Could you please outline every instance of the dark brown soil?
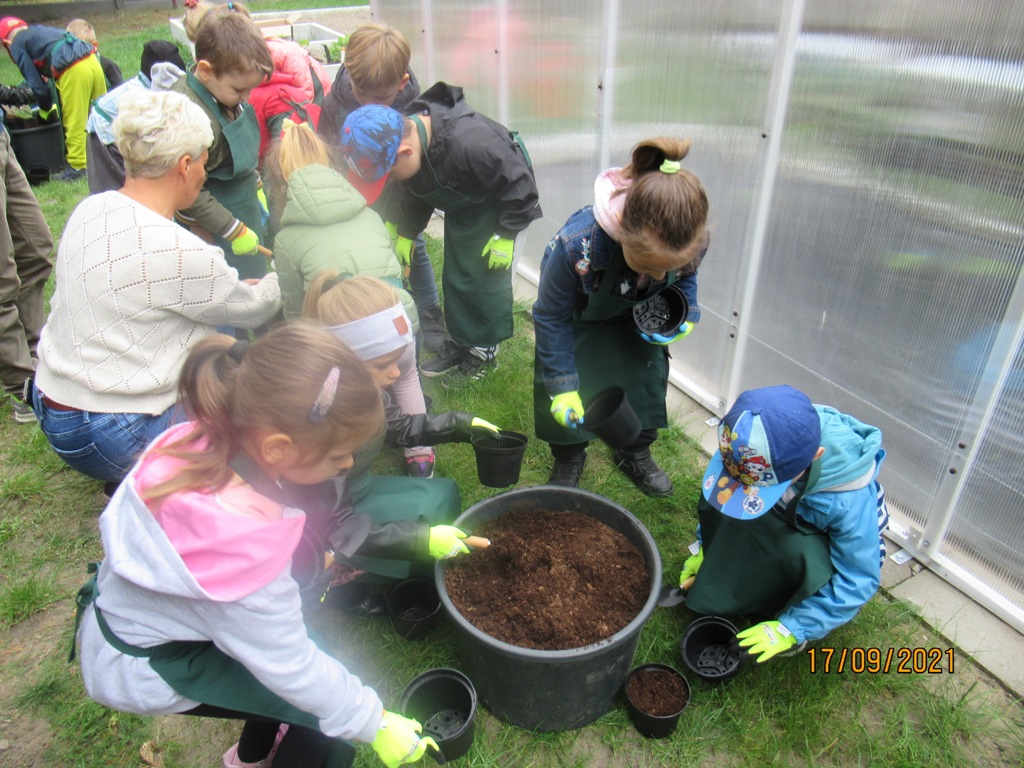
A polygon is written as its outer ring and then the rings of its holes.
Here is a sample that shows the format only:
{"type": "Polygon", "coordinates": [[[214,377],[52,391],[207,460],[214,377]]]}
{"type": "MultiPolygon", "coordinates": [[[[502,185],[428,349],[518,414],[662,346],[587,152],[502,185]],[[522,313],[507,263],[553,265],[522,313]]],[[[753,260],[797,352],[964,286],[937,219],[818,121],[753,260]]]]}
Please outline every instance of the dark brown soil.
{"type": "Polygon", "coordinates": [[[651,668],[639,670],[629,677],[626,687],[626,695],[637,710],[654,716],[663,717],[673,715],[681,711],[688,701],[689,693],[688,687],[682,677],[668,669],[651,668]]]}
{"type": "Polygon", "coordinates": [[[454,560],[444,576],[447,593],[462,616],[486,634],[514,646],[545,650],[560,650],[582,647],[612,636],[639,614],[649,594],[649,576],[642,552],[623,535],[595,519],[575,512],[533,511],[509,512],[474,529],[474,535],[490,537],[491,547],[454,560]]]}

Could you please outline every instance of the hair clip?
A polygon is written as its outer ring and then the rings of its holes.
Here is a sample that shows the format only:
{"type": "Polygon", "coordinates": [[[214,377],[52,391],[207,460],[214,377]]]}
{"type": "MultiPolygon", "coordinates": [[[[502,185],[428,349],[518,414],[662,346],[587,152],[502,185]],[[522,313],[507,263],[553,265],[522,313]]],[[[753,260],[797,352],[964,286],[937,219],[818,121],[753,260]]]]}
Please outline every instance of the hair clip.
{"type": "Polygon", "coordinates": [[[189,9],[196,8],[199,4],[199,0],[185,0],[184,6],[189,9]]]}
{"type": "Polygon", "coordinates": [[[334,402],[340,377],[340,368],[336,366],[330,369],[308,415],[310,423],[319,424],[326,420],[327,415],[334,402]]]}
{"type": "Polygon", "coordinates": [[[352,273],[341,273],[325,281],[321,289],[321,295],[322,295],[353,276],[352,273]]]}
{"type": "Polygon", "coordinates": [[[659,169],[660,172],[668,174],[677,174],[681,168],[680,162],[675,160],[665,159],[659,169]]]}
{"type": "Polygon", "coordinates": [[[249,341],[237,340],[228,351],[228,355],[237,362],[241,363],[249,347],[249,341]]]}

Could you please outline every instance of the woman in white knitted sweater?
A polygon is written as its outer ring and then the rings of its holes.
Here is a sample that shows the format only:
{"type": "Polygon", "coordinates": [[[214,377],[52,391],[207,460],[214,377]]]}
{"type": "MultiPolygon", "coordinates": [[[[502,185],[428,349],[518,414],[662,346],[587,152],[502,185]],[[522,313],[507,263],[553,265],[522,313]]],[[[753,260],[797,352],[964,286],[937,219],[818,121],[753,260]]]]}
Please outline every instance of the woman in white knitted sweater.
{"type": "Polygon", "coordinates": [[[124,156],[127,176],[123,189],[90,196],[76,207],[62,235],[56,261],[56,282],[50,313],[40,337],[32,403],[41,427],[55,451],[71,468],[116,486],[151,440],[184,416],[175,409],[179,369],[190,347],[222,326],[256,328],[276,314],[281,305],[276,273],[257,280],[242,280],[226,263],[222,249],[208,244],[174,222],[175,211],[191,206],[203,186],[212,131],[204,112],[182,95],[170,92],[144,92],[125,101],[113,126],[119,151],[124,156]]]}

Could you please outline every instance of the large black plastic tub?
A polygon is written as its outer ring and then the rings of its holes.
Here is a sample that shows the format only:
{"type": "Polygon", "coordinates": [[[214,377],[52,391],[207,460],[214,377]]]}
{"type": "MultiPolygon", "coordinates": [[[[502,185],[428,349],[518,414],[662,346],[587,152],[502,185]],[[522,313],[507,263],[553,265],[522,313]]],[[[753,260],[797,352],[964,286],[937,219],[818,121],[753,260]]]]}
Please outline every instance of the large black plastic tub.
{"type": "Polygon", "coordinates": [[[661,561],[655,542],[643,524],[625,508],[606,498],[584,490],[554,486],[540,486],[510,490],[482,501],[465,511],[453,524],[468,532],[487,521],[515,511],[542,510],[576,512],[596,519],[621,533],[640,550],[646,562],[650,580],[649,596],[639,614],[625,627],[606,640],[580,648],[552,651],[516,647],[483,633],[460,614],[453,605],[444,585],[445,561],[439,561],[434,574],[442,604],[454,624],[462,668],[473,682],[481,702],[497,717],[515,726],[536,731],[562,731],[586,726],[614,707],[632,667],[640,630],[656,606],[661,583],[661,561]]]}

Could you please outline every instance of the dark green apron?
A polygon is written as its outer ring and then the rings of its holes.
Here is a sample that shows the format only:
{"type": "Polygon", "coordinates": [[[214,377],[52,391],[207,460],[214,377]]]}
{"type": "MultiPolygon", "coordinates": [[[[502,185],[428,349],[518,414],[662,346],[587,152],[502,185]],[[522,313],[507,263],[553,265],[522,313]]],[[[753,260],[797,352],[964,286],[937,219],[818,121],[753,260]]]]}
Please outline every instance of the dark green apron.
{"type": "MultiPolygon", "coordinates": [[[[738,520],[723,514],[700,496],[698,507],[704,558],[695,580],[686,597],[686,606],[697,613],[725,616],[744,614],[774,617],[787,608],[814,594],[829,581],[833,574],[828,535],[798,518],[796,510],[803,493],[799,493],[784,506],[781,502],[760,517],[748,520],[738,520]]],[[[813,487],[820,474],[820,460],[815,460],[809,471],[806,487],[813,487]]]]}
{"type": "MultiPolygon", "coordinates": [[[[142,648],[125,643],[112,631],[95,601],[99,594],[96,582],[98,568],[90,563],[91,578],[79,589],[76,599],[75,635],[83,612],[91,602],[101,632],[108,643],[121,653],[132,657],[147,658],[154,671],[179,695],[200,703],[302,726],[317,731],[321,730],[318,717],[297,708],[269,690],[252,675],[246,667],[221,651],[210,641],[173,641],[149,648],[142,648]]],[[[322,765],[326,768],[344,768],[350,765],[350,747],[333,744],[322,765]]]]}
{"type": "Polygon", "coordinates": [[[513,335],[513,300],[511,271],[503,269],[491,270],[482,254],[484,247],[495,233],[497,225],[497,210],[480,208],[486,200],[470,198],[440,183],[427,155],[428,142],[425,129],[418,117],[412,115],[411,120],[416,124],[423,150],[422,162],[433,180],[433,189],[422,196],[408,190],[425,202],[445,212],[444,235],[444,262],[442,276],[446,325],[453,340],[462,346],[493,346],[513,335]]]}
{"type": "MultiPolygon", "coordinates": [[[[355,464],[349,472],[348,485],[355,512],[370,517],[374,523],[379,525],[398,520],[422,518],[430,525],[449,524],[462,513],[461,498],[456,484],[451,479],[438,477],[428,479],[374,475],[368,470],[383,443],[381,439],[365,446],[355,453],[355,464]]],[[[417,565],[410,561],[361,556],[344,557],[336,552],[336,561],[378,576],[403,579],[413,574],[417,565]]],[[[431,573],[433,569],[433,561],[429,561],[431,573]]]]}
{"type": "MultiPolygon", "coordinates": [[[[219,122],[224,140],[230,149],[231,163],[215,169],[209,169],[205,187],[215,199],[258,236],[262,244],[265,238],[261,209],[257,196],[257,168],[260,137],[256,115],[252,107],[244,108],[236,119],[230,121],[224,116],[220,105],[200,81],[190,73],[186,74],[188,84],[219,122]]],[[[224,250],[228,264],[237,270],[241,279],[260,278],[266,274],[266,259],[261,253],[251,256],[235,256],[229,242],[214,232],[216,244],[224,250]]]]}
{"type": "MultiPolygon", "coordinates": [[[[636,331],[631,308],[651,298],[676,281],[676,272],[669,273],[665,285],[636,299],[624,299],[613,295],[613,287],[621,282],[618,276],[629,270],[623,258],[621,246],[615,244],[614,251],[596,292],[588,294],[585,308],[575,310],[572,326],[576,368],[579,375],[581,400],[585,403],[596,393],[613,386],[622,386],[644,429],[667,427],[666,403],[668,371],[668,355],[666,347],[645,342],[636,331]]],[[[560,426],[550,414],[551,399],[544,386],[541,365],[535,354],[534,395],[534,414],[537,437],[551,444],[575,444],[598,439],[584,427],[570,428],[560,426]]]]}

